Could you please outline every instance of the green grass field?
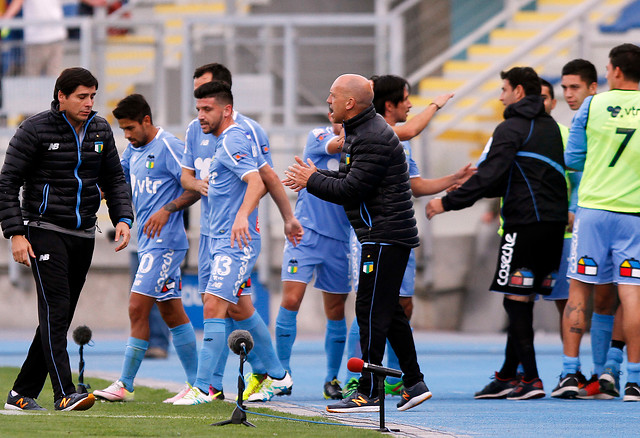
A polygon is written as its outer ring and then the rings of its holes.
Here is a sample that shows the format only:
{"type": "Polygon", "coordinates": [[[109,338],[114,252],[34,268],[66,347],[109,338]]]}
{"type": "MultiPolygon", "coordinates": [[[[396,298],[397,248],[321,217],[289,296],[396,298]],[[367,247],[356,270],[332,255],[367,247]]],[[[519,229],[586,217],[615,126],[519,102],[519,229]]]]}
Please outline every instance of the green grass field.
{"type": "MultiPolygon", "coordinates": [[[[196,406],[176,406],[163,404],[162,400],[173,395],[166,390],[137,386],[135,392],[136,401],[128,403],[98,402],[88,411],[54,412],[53,397],[50,382],[47,382],[37,402],[49,411],[27,413],[4,410],[0,416],[0,437],[31,437],[35,436],[52,437],[65,436],[158,437],[184,436],[189,437],[212,436],[253,437],[272,436],[293,436],[297,437],[342,436],[356,437],[379,436],[379,432],[356,428],[315,424],[264,417],[248,414],[248,420],[258,427],[252,428],[241,425],[227,425],[223,427],[211,427],[211,423],[229,419],[235,407],[233,403],[217,402],[196,406]]],[[[18,368],[0,367],[0,396],[3,404],[18,372],[18,368]]],[[[320,417],[302,417],[279,413],[265,408],[255,409],[251,407],[251,411],[315,421],[329,421],[320,417]]],[[[104,388],[112,382],[91,377],[90,382],[93,388],[104,388]]]]}

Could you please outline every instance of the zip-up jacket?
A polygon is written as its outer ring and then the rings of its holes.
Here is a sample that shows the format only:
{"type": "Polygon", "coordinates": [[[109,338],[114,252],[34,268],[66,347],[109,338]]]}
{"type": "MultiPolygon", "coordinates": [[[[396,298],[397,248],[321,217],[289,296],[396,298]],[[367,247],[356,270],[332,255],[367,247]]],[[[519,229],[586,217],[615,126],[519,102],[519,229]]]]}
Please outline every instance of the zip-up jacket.
{"type": "Polygon", "coordinates": [[[84,137],[80,138],[64,114],[58,110],[58,105],[54,100],[50,110],[35,115],[27,119],[19,126],[8,147],[0,175],[0,220],[5,238],[25,234],[24,220],[49,223],[71,230],[87,230],[95,226],[96,214],[101,202],[101,188],[106,199],[110,217],[114,226],[121,220],[133,221],[130,192],[125,180],[110,126],[105,120],[92,112],[84,126],[84,137]],[[22,204],[20,204],[19,192],[22,186],[22,204]]]}
{"type": "Polygon", "coordinates": [[[342,205],[361,243],[370,242],[395,244],[411,247],[417,247],[419,242],[411,195],[408,169],[404,150],[393,130],[371,105],[358,115],[344,122],[345,140],[338,171],[320,170],[312,174],[307,183],[308,192],[323,200],[342,205]]]}
{"type": "Polygon", "coordinates": [[[538,96],[528,96],[509,106],[504,111],[505,120],[496,127],[485,159],[479,164],[477,173],[458,189],[441,198],[445,210],[459,210],[474,204],[479,198],[503,197],[503,204],[501,213],[504,220],[504,226],[529,224],[537,222],[567,222],[568,200],[564,169],[563,145],[560,131],[557,124],[551,116],[545,113],[542,98],[538,96]]]}

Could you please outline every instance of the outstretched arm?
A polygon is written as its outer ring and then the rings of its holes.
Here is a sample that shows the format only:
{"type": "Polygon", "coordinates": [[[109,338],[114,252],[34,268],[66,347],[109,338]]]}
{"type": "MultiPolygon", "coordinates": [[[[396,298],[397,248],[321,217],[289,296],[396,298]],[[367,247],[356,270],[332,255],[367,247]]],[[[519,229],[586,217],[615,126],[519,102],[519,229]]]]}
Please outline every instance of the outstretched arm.
{"type": "Polygon", "coordinates": [[[466,165],[455,173],[442,177],[434,179],[427,179],[419,177],[411,178],[411,188],[414,196],[418,197],[435,194],[445,190],[449,191],[454,190],[461,185],[476,172],[477,168],[471,167],[471,163],[466,165]]]}
{"type": "Polygon", "coordinates": [[[410,119],[405,124],[393,126],[394,131],[401,141],[409,140],[420,134],[427,126],[437,111],[443,107],[454,95],[453,93],[447,93],[437,97],[421,112],[410,119]]]}

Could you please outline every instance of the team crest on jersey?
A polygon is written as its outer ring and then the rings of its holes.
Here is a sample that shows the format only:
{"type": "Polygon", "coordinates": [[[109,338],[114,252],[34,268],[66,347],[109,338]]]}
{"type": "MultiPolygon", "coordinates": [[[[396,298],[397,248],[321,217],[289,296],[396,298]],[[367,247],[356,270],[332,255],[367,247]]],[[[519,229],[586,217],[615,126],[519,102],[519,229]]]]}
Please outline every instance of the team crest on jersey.
{"type": "Polygon", "coordinates": [[[287,270],[287,271],[289,274],[293,274],[297,273],[298,269],[298,263],[296,259],[290,259],[288,263],[287,270]]]}
{"type": "Polygon", "coordinates": [[[554,288],[557,280],[557,271],[554,271],[546,277],[545,278],[542,283],[542,287],[549,288],[554,288]]]}
{"type": "Polygon", "coordinates": [[[608,106],[607,109],[611,114],[611,117],[616,118],[622,109],[620,106],[614,106],[616,107],[610,106],[608,106]]]}
{"type": "Polygon", "coordinates": [[[345,154],[345,164],[348,165],[349,165],[351,161],[350,156],[350,154],[345,154]]]}
{"type": "Polygon", "coordinates": [[[625,277],[636,278],[640,278],[640,262],[637,260],[632,258],[630,259],[626,259],[620,266],[620,276],[625,277]]]}
{"type": "Polygon", "coordinates": [[[368,274],[374,271],[374,263],[373,261],[363,262],[363,267],[362,269],[363,273],[368,274]]]}
{"type": "Polygon", "coordinates": [[[509,286],[515,287],[528,288],[533,287],[534,279],[534,275],[530,270],[524,269],[519,269],[512,274],[509,279],[509,286]]]}
{"type": "Polygon", "coordinates": [[[94,149],[96,153],[101,153],[103,150],[103,142],[95,142],[94,145],[94,149]]]}
{"type": "Polygon", "coordinates": [[[583,256],[578,260],[577,265],[577,273],[585,275],[593,276],[597,275],[598,267],[597,263],[593,259],[586,256],[583,256]]]}
{"type": "Polygon", "coordinates": [[[153,169],[154,168],[155,156],[151,154],[149,155],[148,155],[145,163],[145,167],[149,169],[153,169]]]}

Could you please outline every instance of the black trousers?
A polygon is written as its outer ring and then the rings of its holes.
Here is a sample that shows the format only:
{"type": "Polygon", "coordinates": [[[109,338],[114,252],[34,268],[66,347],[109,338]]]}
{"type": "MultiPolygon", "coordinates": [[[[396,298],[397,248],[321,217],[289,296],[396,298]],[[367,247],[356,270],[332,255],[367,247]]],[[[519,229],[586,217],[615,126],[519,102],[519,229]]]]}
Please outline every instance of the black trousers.
{"type": "Polygon", "coordinates": [[[35,253],[35,259],[31,259],[32,271],[35,279],[38,298],[38,327],[24,363],[13,387],[20,395],[37,398],[43,387],[48,373],[52,383],[55,401],[76,391],[72,379],[67,347],[67,335],[86,276],[91,263],[94,247],[94,239],[74,236],[54,231],[28,226],[26,235],[35,253]]]}
{"type": "MultiPolygon", "coordinates": [[[[398,357],[403,376],[404,386],[409,387],[424,379],[418,364],[412,331],[409,322],[399,301],[399,293],[411,249],[403,246],[382,244],[363,244],[362,248],[359,279],[356,301],[356,316],[360,331],[360,339],[363,361],[381,366],[387,338],[398,357]]],[[[363,373],[359,382],[359,391],[371,397],[376,397],[378,393],[376,383],[370,373],[363,373]]]]}

